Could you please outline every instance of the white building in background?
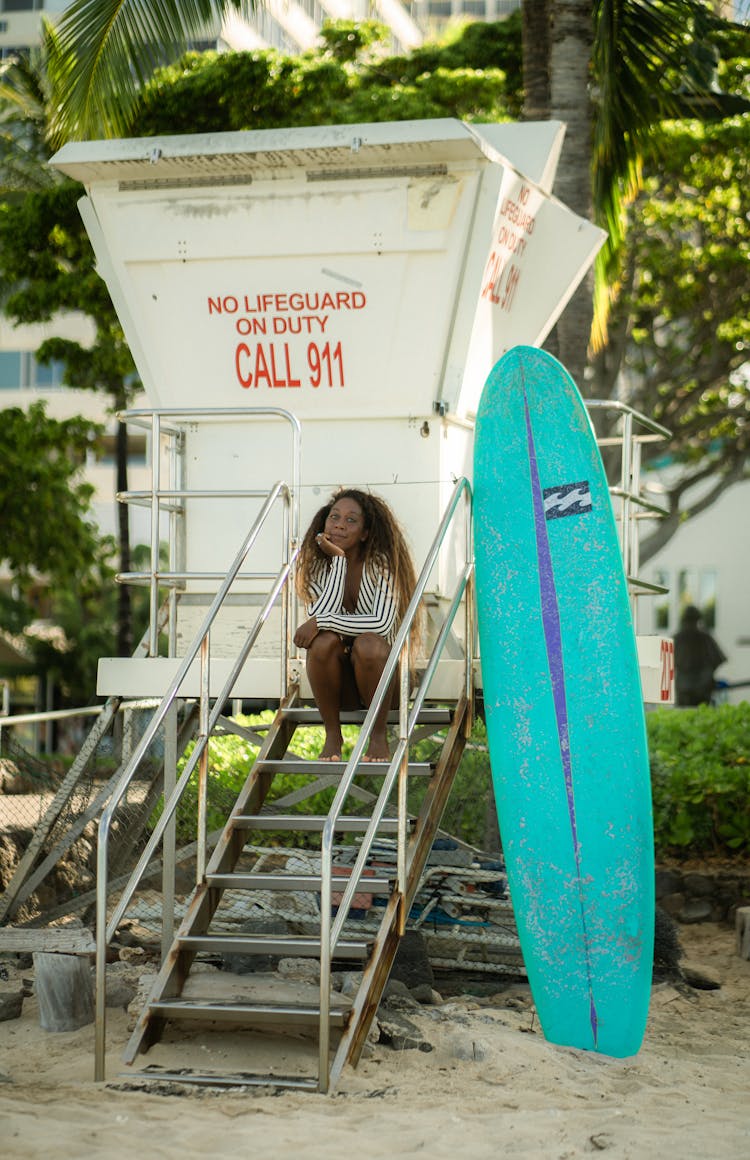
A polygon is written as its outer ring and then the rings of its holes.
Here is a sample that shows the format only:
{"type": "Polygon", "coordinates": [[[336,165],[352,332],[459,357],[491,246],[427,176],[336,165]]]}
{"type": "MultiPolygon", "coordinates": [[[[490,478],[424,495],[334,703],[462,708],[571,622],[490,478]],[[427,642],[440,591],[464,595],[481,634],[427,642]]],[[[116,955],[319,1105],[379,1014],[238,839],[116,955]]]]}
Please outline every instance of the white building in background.
{"type": "Polygon", "coordinates": [[[646,633],[673,633],[678,629],[682,608],[691,603],[703,611],[704,621],[729,660],[716,673],[717,680],[744,686],[720,692],[719,699],[736,703],[750,699],[750,509],[750,483],[739,483],[729,488],[720,499],[707,510],[684,524],[664,548],[641,569],[643,578],[669,588],[668,596],[643,599],[639,611],[639,631],[646,633]]]}
{"type": "MultiPolygon", "coordinates": [[[[328,20],[377,20],[391,28],[393,52],[404,52],[417,47],[427,38],[435,36],[451,21],[463,20],[499,21],[520,7],[521,0],[411,0],[405,3],[400,0],[263,0],[248,20],[233,14],[220,28],[207,28],[205,44],[213,42],[235,50],[249,50],[271,47],[294,54],[313,47],[324,22],[328,20]]],[[[44,14],[54,21],[69,5],[69,0],[0,0],[0,58],[27,48],[39,42],[40,15],[44,14]]]]}

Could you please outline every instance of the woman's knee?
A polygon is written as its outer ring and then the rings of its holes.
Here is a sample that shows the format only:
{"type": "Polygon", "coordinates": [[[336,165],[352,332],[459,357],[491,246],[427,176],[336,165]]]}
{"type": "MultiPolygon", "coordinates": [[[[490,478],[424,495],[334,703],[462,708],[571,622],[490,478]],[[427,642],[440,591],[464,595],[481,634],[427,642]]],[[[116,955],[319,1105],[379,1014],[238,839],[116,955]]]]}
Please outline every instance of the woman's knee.
{"type": "Polygon", "coordinates": [[[378,664],[382,669],[390,652],[389,646],[383,637],[373,633],[365,633],[356,637],[353,643],[351,655],[354,664],[378,664]]]}
{"type": "Polygon", "coordinates": [[[345,655],[344,643],[338,634],[329,630],[321,630],[314,638],[307,651],[307,663],[328,663],[341,660],[345,655]]]}

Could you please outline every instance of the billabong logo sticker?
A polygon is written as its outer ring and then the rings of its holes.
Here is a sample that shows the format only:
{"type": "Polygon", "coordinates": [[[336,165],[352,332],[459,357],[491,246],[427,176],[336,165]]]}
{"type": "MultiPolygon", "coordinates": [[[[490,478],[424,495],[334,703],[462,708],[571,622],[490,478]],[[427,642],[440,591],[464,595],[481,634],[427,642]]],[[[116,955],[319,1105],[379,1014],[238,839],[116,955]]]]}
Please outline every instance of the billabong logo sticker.
{"type": "Polygon", "coordinates": [[[588,481],[580,481],[542,490],[545,515],[547,520],[559,518],[566,516],[585,514],[591,510],[592,500],[588,481]]]}

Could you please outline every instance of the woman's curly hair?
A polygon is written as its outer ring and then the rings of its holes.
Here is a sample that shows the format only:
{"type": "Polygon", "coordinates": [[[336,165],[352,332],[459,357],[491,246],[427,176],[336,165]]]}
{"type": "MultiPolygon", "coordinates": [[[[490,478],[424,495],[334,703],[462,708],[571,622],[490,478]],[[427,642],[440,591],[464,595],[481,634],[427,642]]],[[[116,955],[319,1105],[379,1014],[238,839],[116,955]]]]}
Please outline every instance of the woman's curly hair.
{"type": "Polygon", "coordinates": [[[298,593],[305,602],[312,602],[314,595],[311,581],[319,577],[321,569],[329,565],[330,559],[317,545],[316,536],[324,530],[328,515],[337,502],[344,499],[354,500],[362,510],[367,537],[363,543],[364,567],[388,573],[396,598],[399,623],[416,588],[416,570],[403,531],[388,504],[379,496],[353,488],[342,488],[333,494],[328,502],[316,512],[303,538],[297,563],[296,584],[298,593]]]}

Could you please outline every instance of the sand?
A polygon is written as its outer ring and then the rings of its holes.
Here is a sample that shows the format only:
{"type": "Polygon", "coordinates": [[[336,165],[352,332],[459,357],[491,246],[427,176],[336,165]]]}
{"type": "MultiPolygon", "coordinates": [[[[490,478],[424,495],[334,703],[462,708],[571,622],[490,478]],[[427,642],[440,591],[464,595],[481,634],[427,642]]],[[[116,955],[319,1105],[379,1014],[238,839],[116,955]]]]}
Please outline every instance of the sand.
{"type": "Polygon", "coordinates": [[[747,1159],[750,1154],[750,964],[737,955],[733,929],[704,923],[679,930],[686,961],[713,974],[722,985],[716,990],[694,990],[663,983],[654,986],[645,1043],[636,1058],[618,1060],[551,1045],[541,1035],[525,986],[480,999],[462,996],[426,1010],[415,1020],[434,1049],[427,1052],[374,1045],[356,1070],[348,1070],[334,1095],[186,1089],[182,1095],[129,1089],[119,1056],[127,1039],[128,1016],[122,1011],[109,1011],[107,1082],[93,1083],[93,1026],[66,1034],[41,1031],[35,999],[27,998],[21,1018],[0,1024],[0,1153],[4,1160],[38,1157],[252,1157],[256,1160],[296,1157],[360,1160],[400,1157],[496,1158],[501,1157],[576,1158],[604,1152],[615,1160],[747,1159]]]}

